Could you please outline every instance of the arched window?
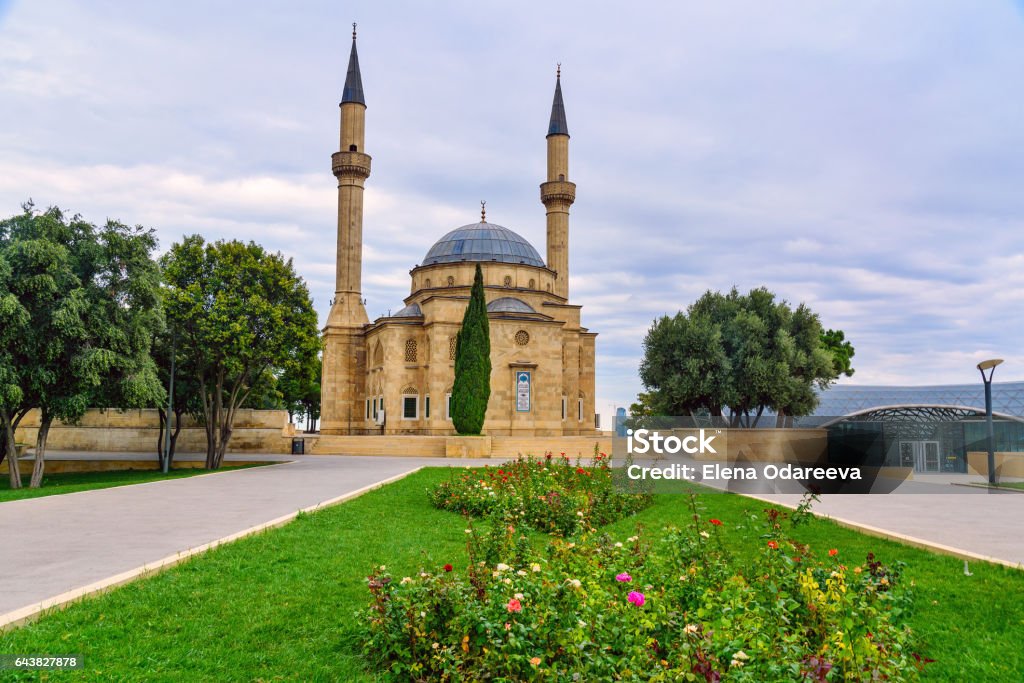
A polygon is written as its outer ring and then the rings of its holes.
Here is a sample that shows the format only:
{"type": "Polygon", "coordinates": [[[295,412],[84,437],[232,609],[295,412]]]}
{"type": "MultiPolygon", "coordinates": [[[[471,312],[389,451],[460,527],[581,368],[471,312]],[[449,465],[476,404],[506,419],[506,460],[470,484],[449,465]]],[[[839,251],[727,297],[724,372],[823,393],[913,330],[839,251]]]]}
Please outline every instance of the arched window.
{"type": "Polygon", "coordinates": [[[455,284],[455,278],[452,276],[448,276],[447,279],[447,286],[452,288],[455,284]]]}
{"type": "Polygon", "coordinates": [[[375,347],[373,354],[373,362],[374,366],[379,366],[383,365],[384,361],[384,353],[383,348],[380,342],[378,341],[375,347]]]}
{"type": "Polygon", "coordinates": [[[536,285],[535,279],[531,278],[529,281],[529,289],[535,289],[536,285]]]}
{"type": "Polygon", "coordinates": [[[582,422],[584,418],[584,394],[580,391],[578,399],[578,421],[582,422]]]}
{"type": "Polygon", "coordinates": [[[432,285],[430,277],[424,280],[424,288],[430,289],[432,285]]]}
{"type": "Polygon", "coordinates": [[[419,398],[418,391],[415,387],[409,386],[402,390],[402,420],[416,420],[419,416],[419,398]]]}
{"type": "Polygon", "coordinates": [[[506,275],[503,281],[504,287],[509,288],[513,287],[512,286],[512,277],[508,275],[506,275]]]}

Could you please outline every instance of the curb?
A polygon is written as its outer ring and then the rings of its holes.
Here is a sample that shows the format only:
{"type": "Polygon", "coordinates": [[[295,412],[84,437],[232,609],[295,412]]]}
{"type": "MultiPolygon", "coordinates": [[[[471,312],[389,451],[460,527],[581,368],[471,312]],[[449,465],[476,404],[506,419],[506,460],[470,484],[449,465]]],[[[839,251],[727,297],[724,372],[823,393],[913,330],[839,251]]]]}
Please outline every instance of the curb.
{"type": "Polygon", "coordinates": [[[217,547],[264,531],[282,526],[292,521],[299,515],[340,504],[404,478],[423,468],[417,467],[410,470],[336,497],[312,505],[204,544],[180,552],[73,590],[65,592],[37,603],[0,615],[0,633],[7,631],[30,622],[51,611],[55,611],[86,597],[106,592],[129,582],[157,574],[217,547]]]}
{"type": "Polygon", "coordinates": [[[957,483],[953,482],[951,486],[958,486],[970,488],[983,489],[991,491],[995,493],[1011,493],[1024,494],[1024,489],[1018,489],[1010,487],[1002,487],[998,486],[994,487],[986,484],[964,483],[957,483]]]}

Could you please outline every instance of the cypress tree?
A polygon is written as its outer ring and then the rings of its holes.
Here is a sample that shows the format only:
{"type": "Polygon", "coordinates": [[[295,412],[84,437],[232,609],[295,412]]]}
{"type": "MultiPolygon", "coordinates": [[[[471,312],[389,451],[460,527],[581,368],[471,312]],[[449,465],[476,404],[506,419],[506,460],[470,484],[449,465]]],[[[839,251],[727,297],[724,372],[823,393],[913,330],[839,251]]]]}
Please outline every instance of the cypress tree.
{"type": "Polygon", "coordinates": [[[452,394],[452,419],[457,433],[461,435],[479,435],[483,425],[490,392],[490,376],[491,372],[489,327],[481,266],[477,264],[469,303],[463,319],[462,327],[456,339],[455,375],[452,394]]]}

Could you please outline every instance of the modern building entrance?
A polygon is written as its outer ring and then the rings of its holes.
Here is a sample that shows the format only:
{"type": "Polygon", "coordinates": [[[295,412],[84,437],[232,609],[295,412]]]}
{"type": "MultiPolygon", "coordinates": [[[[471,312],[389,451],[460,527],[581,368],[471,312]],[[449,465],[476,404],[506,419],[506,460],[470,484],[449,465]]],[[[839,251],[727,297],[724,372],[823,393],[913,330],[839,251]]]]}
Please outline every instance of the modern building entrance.
{"type": "Polygon", "coordinates": [[[900,458],[902,467],[913,468],[915,472],[941,472],[939,441],[901,441],[899,445],[900,458]]]}

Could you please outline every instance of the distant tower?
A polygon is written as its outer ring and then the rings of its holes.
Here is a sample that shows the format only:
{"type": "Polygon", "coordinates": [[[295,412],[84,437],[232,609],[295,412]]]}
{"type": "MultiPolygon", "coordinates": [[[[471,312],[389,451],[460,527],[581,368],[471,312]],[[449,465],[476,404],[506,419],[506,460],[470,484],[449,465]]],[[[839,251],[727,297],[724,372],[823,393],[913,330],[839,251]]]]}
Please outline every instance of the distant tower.
{"type": "Polygon", "coordinates": [[[554,293],[568,300],[569,270],[568,256],[569,240],[569,209],[575,199],[575,184],[568,181],[568,157],[569,137],[560,83],[560,64],[556,74],[556,84],[547,137],[547,182],[540,184],[541,200],[547,211],[547,267],[557,273],[554,293]]]}
{"type": "Polygon", "coordinates": [[[332,155],[332,170],[338,181],[338,204],[335,296],[324,332],[321,432],[327,434],[349,433],[363,415],[356,410],[361,407],[362,397],[355,381],[365,375],[365,350],[361,331],[368,320],[361,294],[362,231],[364,182],[370,174],[371,157],[364,152],[365,102],[357,54],[355,24],[353,24],[352,46],[341,103],[340,150],[332,155]]]}

